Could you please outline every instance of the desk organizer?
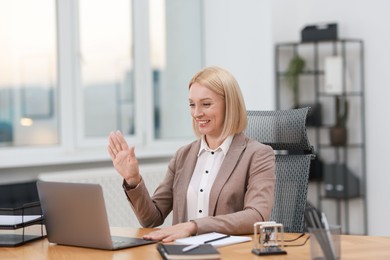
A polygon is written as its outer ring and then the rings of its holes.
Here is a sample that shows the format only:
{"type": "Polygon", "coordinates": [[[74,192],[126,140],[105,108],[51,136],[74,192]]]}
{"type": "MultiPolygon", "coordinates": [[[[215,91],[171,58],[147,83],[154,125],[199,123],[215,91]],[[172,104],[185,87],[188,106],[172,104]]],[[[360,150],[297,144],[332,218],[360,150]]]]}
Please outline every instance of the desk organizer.
{"type": "Polygon", "coordinates": [[[251,252],[256,255],[269,255],[284,254],[288,253],[283,249],[284,245],[284,229],[283,224],[272,221],[268,221],[266,222],[256,222],[254,225],[254,237],[253,241],[254,243],[253,248],[251,252]]]}
{"type": "Polygon", "coordinates": [[[43,217],[39,201],[31,203],[25,204],[21,207],[15,208],[0,208],[0,247],[13,247],[22,245],[28,242],[43,238],[46,236],[46,232],[43,221],[43,217]]]}

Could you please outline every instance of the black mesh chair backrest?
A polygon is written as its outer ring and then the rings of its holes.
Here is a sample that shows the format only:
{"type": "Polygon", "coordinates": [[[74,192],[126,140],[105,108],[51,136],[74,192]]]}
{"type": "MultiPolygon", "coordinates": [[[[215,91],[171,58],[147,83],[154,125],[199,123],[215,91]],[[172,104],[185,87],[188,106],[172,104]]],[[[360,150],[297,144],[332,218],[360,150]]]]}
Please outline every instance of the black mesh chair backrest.
{"type": "Polygon", "coordinates": [[[275,150],[276,158],[276,173],[275,196],[275,202],[273,210],[271,214],[271,220],[275,221],[283,224],[285,232],[304,232],[305,226],[304,215],[307,199],[308,183],[310,167],[310,163],[314,156],[312,152],[313,150],[308,139],[306,131],[306,117],[310,108],[300,108],[299,109],[266,111],[248,111],[248,126],[245,132],[247,136],[260,142],[269,145],[275,150]]]}
{"type": "Polygon", "coordinates": [[[260,142],[271,146],[275,150],[285,150],[303,152],[301,151],[312,153],[312,147],[308,139],[306,131],[306,119],[309,108],[300,108],[300,109],[265,111],[247,111],[248,119],[248,127],[245,132],[250,137],[260,142]]]}

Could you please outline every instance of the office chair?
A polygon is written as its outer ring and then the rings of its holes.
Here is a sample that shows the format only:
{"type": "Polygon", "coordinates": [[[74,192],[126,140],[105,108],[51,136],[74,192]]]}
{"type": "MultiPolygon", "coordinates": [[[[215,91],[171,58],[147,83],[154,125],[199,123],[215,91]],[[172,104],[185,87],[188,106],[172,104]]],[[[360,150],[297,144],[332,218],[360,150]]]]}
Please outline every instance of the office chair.
{"type": "Polygon", "coordinates": [[[304,215],[307,199],[309,173],[310,169],[310,162],[314,158],[313,149],[308,139],[306,131],[306,118],[310,108],[303,108],[286,110],[266,111],[248,111],[248,126],[245,132],[247,136],[260,142],[269,145],[274,149],[276,156],[276,172],[275,195],[275,202],[273,210],[271,214],[270,220],[283,224],[285,232],[290,232],[299,233],[304,232],[305,226],[304,215]]]}

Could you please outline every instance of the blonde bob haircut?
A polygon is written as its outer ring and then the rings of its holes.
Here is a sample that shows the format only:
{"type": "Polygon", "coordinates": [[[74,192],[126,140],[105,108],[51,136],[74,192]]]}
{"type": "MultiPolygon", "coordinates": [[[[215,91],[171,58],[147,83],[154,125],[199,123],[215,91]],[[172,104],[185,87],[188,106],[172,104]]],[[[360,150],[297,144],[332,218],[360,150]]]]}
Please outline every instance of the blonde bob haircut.
{"type": "MultiPolygon", "coordinates": [[[[247,124],[247,113],[245,103],[238,83],[232,74],[226,70],[219,67],[214,66],[212,67],[207,67],[195,74],[189,83],[189,89],[191,88],[192,84],[197,83],[209,89],[222,97],[225,102],[225,118],[222,132],[220,137],[222,141],[230,135],[232,135],[243,132],[246,128],[247,124]]],[[[201,134],[196,126],[195,119],[193,119],[192,122],[194,132],[197,137],[201,137],[201,134]]]]}

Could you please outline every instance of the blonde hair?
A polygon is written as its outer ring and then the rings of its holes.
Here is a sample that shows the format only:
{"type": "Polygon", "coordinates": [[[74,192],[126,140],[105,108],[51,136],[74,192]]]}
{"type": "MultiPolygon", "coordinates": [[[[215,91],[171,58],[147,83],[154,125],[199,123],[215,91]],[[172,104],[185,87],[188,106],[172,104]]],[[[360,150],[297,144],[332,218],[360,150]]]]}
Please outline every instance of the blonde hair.
{"type": "MultiPolygon", "coordinates": [[[[214,66],[212,67],[207,67],[195,74],[189,83],[189,89],[191,88],[192,84],[197,83],[209,89],[222,97],[225,102],[225,118],[222,132],[220,138],[223,140],[230,135],[232,135],[243,132],[247,125],[247,113],[245,103],[238,83],[232,74],[226,70],[219,67],[214,66]]],[[[201,134],[195,124],[195,120],[193,118],[193,129],[196,136],[200,138],[201,134]]]]}

